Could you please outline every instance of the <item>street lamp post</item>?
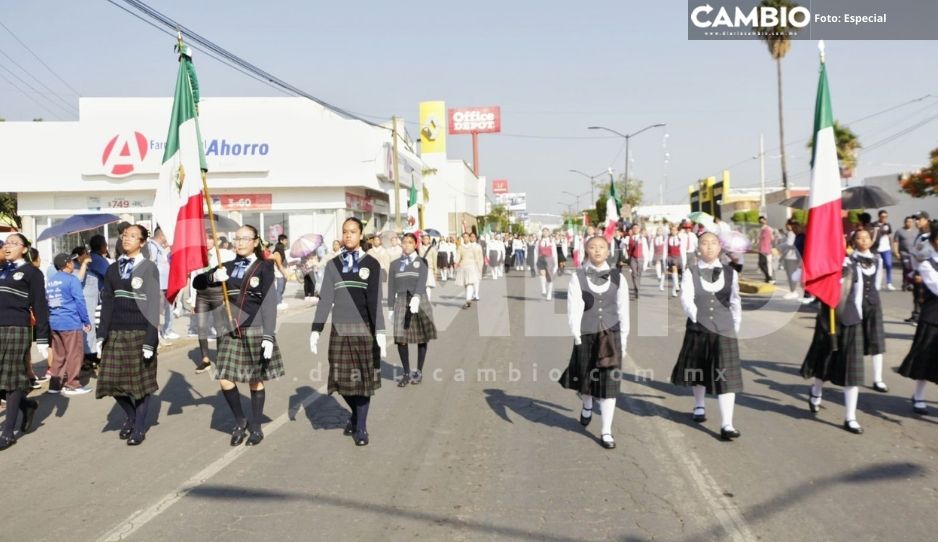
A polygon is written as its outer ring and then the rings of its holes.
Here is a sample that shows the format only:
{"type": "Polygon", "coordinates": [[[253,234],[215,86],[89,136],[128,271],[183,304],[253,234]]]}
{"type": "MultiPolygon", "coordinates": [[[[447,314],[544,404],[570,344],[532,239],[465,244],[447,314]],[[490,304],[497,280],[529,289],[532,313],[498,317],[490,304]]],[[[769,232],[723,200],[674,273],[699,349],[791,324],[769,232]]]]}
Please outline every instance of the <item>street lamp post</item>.
{"type": "MultiPolygon", "coordinates": [[[[650,129],[667,126],[665,123],[655,123],[630,134],[625,134],[604,126],[589,126],[588,129],[593,130],[604,130],[612,133],[624,138],[626,143],[625,152],[625,172],[623,198],[623,202],[627,201],[628,195],[629,167],[629,147],[630,139],[635,136],[650,129]]],[[[629,213],[631,216],[631,206],[629,213]]]]}
{"type": "Polygon", "coordinates": [[[582,209],[579,203],[581,197],[592,192],[592,191],[579,194],[575,194],[571,192],[567,191],[562,191],[563,194],[566,194],[572,197],[576,200],[576,209],[579,213],[582,209]]]}
{"type": "Polygon", "coordinates": [[[604,174],[605,172],[595,175],[590,175],[582,171],[574,169],[570,169],[569,172],[576,173],[585,177],[589,179],[591,191],[590,189],[591,202],[595,203],[594,188],[594,180],[604,174]]]}

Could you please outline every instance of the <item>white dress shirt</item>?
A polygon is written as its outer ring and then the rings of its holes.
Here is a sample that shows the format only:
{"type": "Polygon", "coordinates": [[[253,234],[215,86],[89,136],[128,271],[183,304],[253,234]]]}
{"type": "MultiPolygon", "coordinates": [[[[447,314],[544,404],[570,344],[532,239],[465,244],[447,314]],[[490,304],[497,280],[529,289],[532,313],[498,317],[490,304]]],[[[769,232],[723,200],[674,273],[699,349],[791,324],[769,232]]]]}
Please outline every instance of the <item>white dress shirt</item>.
{"type": "MultiPolygon", "coordinates": [[[[695,303],[695,287],[692,274],[689,269],[682,278],[681,291],[681,304],[685,314],[692,322],[697,323],[697,307],[695,303]]],[[[732,316],[735,332],[739,332],[741,321],[741,299],[739,294],[738,275],[734,269],[730,268],[732,282],[729,309],[732,316]]],[[[717,280],[711,283],[701,279],[702,288],[709,293],[714,293],[721,290],[724,286],[726,273],[721,273],[717,280]]],[[[721,268],[723,264],[717,259],[710,263],[698,259],[697,264],[698,270],[721,268]]]]}
{"type": "MultiPolygon", "coordinates": [[[[567,297],[568,324],[572,335],[576,338],[581,337],[581,327],[582,319],[585,309],[578,273],[576,273],[569,279],[567,297]]],[[[630,329],[629,300],[629,289],[621,277],[616,299],[620,327],[622,348],[624,354],[630,329]]],[[[608,291],[612,282],[611,276],[603,285],[597,285],[591,282],[587,276],[586,282],[590,291],[596,294],[602,294],[608,291]]],[[[582,267],[586,270],[593,269],[599,272],[603,271],[618,272],[610,267],[605,261],[597,267],[588,259],[582,267]]]]}

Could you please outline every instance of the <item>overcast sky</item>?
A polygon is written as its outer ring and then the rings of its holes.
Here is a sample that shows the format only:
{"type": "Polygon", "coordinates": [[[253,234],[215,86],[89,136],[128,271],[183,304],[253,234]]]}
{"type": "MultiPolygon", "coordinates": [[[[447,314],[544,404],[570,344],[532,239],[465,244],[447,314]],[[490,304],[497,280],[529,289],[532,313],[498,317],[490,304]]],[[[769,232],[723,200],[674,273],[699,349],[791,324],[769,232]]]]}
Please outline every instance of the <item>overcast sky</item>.
{"type": "MultiPolygon", "coordinates": [[[[489,179],[508,178],[511,190],[528,192],[529,211],[557,213],[572,198],[561,193],[589,191],[587,180],[568,172],[569,168],[597,173],[611,166],[620,172],[625,167],[622,139],[599,138],[585,126],[603,125],[628,133],[653,123],[668,123],[667,128],[647,131],[631,141],[632,173],[645,181],[646,202],[655,203],[664,182],[666,203],[687,202],[687,185],[731,166],[733,186],[759,186],[758,138],[765,133],[768,185],[780,184],[775,66],[761,41],[705,42],[686,40],[686,2],[680,0],[565,2],[545,1],[379,2],[151,0],[151,6],[247,60],[310,93],[351,111],[383,118],[396,114],[414,123],[407,128],[415,136],[419,101],[444,99],[449,107],[501,105],[503,134],[481,136],[481,169],[489,179]]],[[[851,126],[869,151],[861,151],[856,178],[913,169],[926,164],[929,151],[938,145],[938,41],[837,41],[826,44],[834,117],[851,126]],[[930,118],[923,126],[889,142],[888,138],[930,118]],[[934,92],[921,102],[906,103],[934,92]]],[[[0,21],[82,96],[171,96],[176,71],[171,38],[104,0],[0,0],[0,21]]],[[[77,120],[77,94],[52,75],[4,29],[0,28],[0,113],[9,120],[77,120]],[[10,61],[10,57],[42,82],[43,87],[10,61]],[[17,76],[42,94],[33,93],[17,76]]],[[[809,168],[805,142],[811,135],[818,64],[816,42],[796,42],[783,62],[784,95],[791,184],[807,185],[809,168]]],[[[282,94],[195,51],[195,59],[204,96],[274,96],[282,94]]],[[[470,137],[449,137],[449,157],[471,160],[470,137]]]]}

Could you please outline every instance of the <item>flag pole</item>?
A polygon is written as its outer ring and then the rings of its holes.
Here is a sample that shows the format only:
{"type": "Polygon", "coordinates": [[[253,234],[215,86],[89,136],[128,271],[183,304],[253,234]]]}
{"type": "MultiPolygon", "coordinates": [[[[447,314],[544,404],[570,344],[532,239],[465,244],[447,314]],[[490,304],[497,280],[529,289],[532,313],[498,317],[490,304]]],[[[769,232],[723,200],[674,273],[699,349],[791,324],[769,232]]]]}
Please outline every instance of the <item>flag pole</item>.
{"type": "MultiPolygon", "coordinates": [[[[222,265],[220,249],[217,242],[217,228],[207,181],[207,175],[205,171],[200,171],[200,175],[203,189],[203,195],[206,203],[216,259],[218,266],[222,265]]],[[[226,282],[221,283],[223,296],[222,297],[227,317],[232,330],[238,329],[232,314],[228,294],[228,290],[226,282]]],[[[177,27],[177,45],[180,55],[185,55],[184,45],[181,32],[177,27]]],[[[198,109],[196,109],[196,122],[198,122],[198,109]]],[[[198,103],[195,107],[198,108],[198,103]]]]}
{"type": "MultiPolygon", "coordinates": [[[[837,351],[838,347],[836,335],[836,319],[834,307],[829,307],[830,332],[832,347],[832,351],[837,351]]],[[[826,60],[825,53],[825,44],[824,40],[819,40],[818,44],[820,63],[824,65],[826,60]]]]}

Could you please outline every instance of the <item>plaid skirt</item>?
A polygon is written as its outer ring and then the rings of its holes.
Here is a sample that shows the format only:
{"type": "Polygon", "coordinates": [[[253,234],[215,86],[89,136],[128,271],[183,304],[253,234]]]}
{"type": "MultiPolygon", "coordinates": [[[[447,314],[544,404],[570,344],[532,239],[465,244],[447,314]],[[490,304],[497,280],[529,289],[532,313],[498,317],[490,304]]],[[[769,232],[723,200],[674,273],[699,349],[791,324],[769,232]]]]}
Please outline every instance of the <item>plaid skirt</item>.
{"type": "Polygon", "coordinates": [[[96,386],[96,397],[101,398],[109,396],[127,396],[135,400],[139,399],[158,390],[157,377],[157,353],[149,360],[144,360],[142,351],[146,334],[146,330],[111,330],[103,345],[96,386]]]}
{"type": "Polygon", "coordinates": [[[284,369],[281,352],[275,338],[272,359],[264,361],[262,353],[263,330],[259,327],[241,328],[240,337],[232,333],[221,334],[218,339],[218,352],[213,374],[216,380],[226,380],[245,383],[260,380],[265,381],[279,378],[284,375],[284,369]]]}
{"type": "Polygon", "coordinates": [[[0,326],[0,390],[8,391],[23,390],[30,390],[30,384],[28,376],[29,357],[32,341],[32,328],[28,327],[8,326],[0,326]]]}
{"type": "Polygon", "coordinates": [[[938,325],[919,322],[910,350],[897,371],[900,375],[917,380],[926,380],[938,384],[938,343],[938,325]]]}
{"type": "MultiPolygon", "coordinates": [[[[599,356],[599,333],[596,334],[585,334],[581,336],[581,345],[574,345],[567,368],[560,377],[559,383],[563,388],[573,390],[582,394],[598,398],[614,398],[618,395],[623,374],[619,368],[596,368],[596,362],[599,356]]],[[[621,340],[619,332],[614,332],[616,342],[621,340]]]]}
{"type": "Polygon", "coordinates": [[[828,311],[821,310],[817,319],[814,336],[800,371],[803,378],[819,378],[839,386],[858,386],[864,383],[863,345],[860,325],[844,326],[837,322],[837,351],[833,351],[831,338],[828,311]]]}
{"type": "Polygon", "coordinates": [[[380,350],[368,323],[340,324],[333,323],[331,330],[328,351],[329,370],[328,381],[328,394],[337,393],[343,395],[372,396],[381,386],[380,359],[380,350]]]}
{"type": "Polygon", "coordinates": [[[432,309],[430,304],[425,298],[421,298],[418,313],[413,315],[409,309],[409,303],[403,294],[396,297],[393,309],[394,313],[393,331],[394,335],[394,342],[398,344],[422,344],[437,339],[437,331],[432,318],[432,309]]]}
{"type": "Polygon", "coordinates": [[[739,393],[743,391],[743,386],[738,341],[736,337],[729,337],[715,333],[698,324],[688,321],[682,347],[671,375],[671,382],[676,385],[685,386],[705,385],[707,394],[739,393]]]}
{"type": "Polygon", "coordinates": [[[880,306],[863,303],[863,314],[862,328],[863,336],[863,351],[864,355],[874,355],[886,352],[882,307],[880,306]]]}

